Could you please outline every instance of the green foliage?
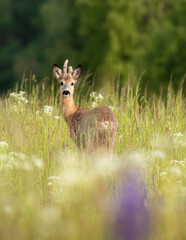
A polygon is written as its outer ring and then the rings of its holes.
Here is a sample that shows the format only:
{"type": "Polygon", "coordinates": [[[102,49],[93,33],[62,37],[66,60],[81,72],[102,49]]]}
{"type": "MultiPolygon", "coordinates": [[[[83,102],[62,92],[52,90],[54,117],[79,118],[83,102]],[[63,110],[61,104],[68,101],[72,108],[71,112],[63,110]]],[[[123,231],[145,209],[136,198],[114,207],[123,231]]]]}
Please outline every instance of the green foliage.
{"type": "MultiPolygon", "coordinates": [[[[77,34],[77,27],[78,25],[75,4],[75,0],[55,1],[48,1],[43,4],[40,9],[41,23],[43,30],[43,35],[41,35],[40,43],[44,45],[43,51],[43,55],[44,63],[48,70],[47,70],[50,75],[51,67],[54,63],[62,64],[62,60],[63,60],[71,56],[72,62],[76,55],[76,48],[79,49],[78,40],[76,36],[77,34]]],[[[44,71],[44,65],[43,68],[44,71]]],[[[45,72],[42,73],[45,74],[45,72]]]]}
{"type": "Polygon", "coordinates": [[[185,27],[184,26],[186,22],[184,15],[186,14],[185,1],[170,1],[157,1],[151,11],[151,16],[149,17],[149,21],[147,33],[144,40],[146,51],[144,48],[142,55],[141,54],[142,59],[140,68],[145,68],[146,72],[144,76],[146,82],[150,82],[151,88],[158,89],[159,85],[166,88],[171,76],[174,82],[174,87],[178,88],[180,79],[184,76],[185,72],[185,64],[183,64],[186,58],[185,50],[183,51],[184,46],[186,43],[185,27]]]}
{"type": "Polygon", "coordinates": [[[97,73],[96,81],[94,81],[94,86],[97,90],[104,82],[110,82],[120,76],[120,86],[127,82],[128,76],[132,81],[136,81],[144,73],[142,79],[142,88],[147,86],[150,91],[157,92],[160,87],[167,88],[168,83],[172,78],[176,89],[179,85],[180,79],[185,75],[185,53],[184,48],[186,43],[185,24],[185,19],[186,9],[184,0],[175,1],[173,0],[155,0],[151,1],[143,0],[132,0],[134,1],[120,0],[116,1],[112,0],[95,1],[85,0],[56,0],[26,1],[28,2],[18,1],[15,5],[12,0],[4,1],[0,2],[1,15],[0,24],[1,43],[0,48],[0,77],[1,91],[5,88],[12,87],[16,79],[20,79],[25,68],[28,76],[31,71],[35,73],[38,79],[51,78],[51,67],[54,63],[63,64],[64,60],[68,58],[73,66],[81,63],[87,71],[97,73]]]}

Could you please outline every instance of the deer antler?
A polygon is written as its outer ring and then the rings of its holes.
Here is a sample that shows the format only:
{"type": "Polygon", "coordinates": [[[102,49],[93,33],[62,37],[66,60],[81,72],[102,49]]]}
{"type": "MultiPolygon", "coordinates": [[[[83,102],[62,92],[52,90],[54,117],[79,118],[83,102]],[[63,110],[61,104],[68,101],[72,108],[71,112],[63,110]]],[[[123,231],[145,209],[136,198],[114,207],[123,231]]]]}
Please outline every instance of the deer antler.
{"type": "Polygon", "coordinates": [[[72,66],[69,66],[69,74],[72,74],[73,73],[73,69],[72,66]]]}
{"type": "MultiPolygon", "coordinates": [[[[67,73],[68,60],[69,59],[65,60],[63,68],[63,73],[67,73]]],[[[71,74],[73,74],[73,70],[72,66],[69,66],[69,74],[73,75],[71,74]]]]}
{"type": "Polygon", "coordinates": [[[63,68],[63,73],[67,73],[67,70],[68,60],[69,59],[65,60],[63,68]]]}

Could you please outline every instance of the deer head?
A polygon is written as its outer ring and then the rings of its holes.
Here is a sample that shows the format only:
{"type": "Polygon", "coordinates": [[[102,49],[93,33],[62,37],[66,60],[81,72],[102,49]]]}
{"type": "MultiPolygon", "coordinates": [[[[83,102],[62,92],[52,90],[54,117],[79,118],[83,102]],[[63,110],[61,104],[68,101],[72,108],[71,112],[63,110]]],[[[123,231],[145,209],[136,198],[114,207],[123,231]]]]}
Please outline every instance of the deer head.
{"type": "Polygon", "coordinates": [[[63,70],[60,68],[55,64],[53,66],[53,74],[54,78],[55,78],[59,81],[60,85],[60,93],[62,97],[66,98],[72,96],[73,96],[74,92],[74,86],[77,81],[80,77],[83,71],[83,69],[82,65],[78,65],[76,69],[74,71],[73,69],[70,65],[69,67],[69,71],[67,72],[68,61],[67,59],[64,63],[63,70]]]}

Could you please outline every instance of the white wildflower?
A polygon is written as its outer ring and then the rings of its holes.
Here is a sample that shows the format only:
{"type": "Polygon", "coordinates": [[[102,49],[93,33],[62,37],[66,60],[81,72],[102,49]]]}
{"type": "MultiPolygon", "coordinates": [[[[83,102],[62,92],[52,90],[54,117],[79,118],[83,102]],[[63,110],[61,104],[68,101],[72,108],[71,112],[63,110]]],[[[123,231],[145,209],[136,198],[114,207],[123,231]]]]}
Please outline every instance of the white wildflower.
{"type": "Polygon", "coordinates": [[[176,165],[180,162],[177,160],[173,160],[169,163],[172,165],[176,165]]]}
{"type": "Polygon", "coordinates": [[[22,166],[21,168],[26,171],[29,171],[33,170],[32,165],[28,162],[24,162],[23,161],[22,166]]]}
{"type": "Polygon", "coordinates": [[[185,166],[185,160],[181,160],[180,162],[179,160],[179,164],[182,166],[185,166]]]}
{"type": "Polygon", "coordinates": [[[52,176],[48,177],[48,180],[57,181],[55,180],[60,180],[61,178],[57,176],[52,176]]]}
{"type": "Polygon", "coordinates": [[[94,108],[98,105],[97,104],[94,100],[92,103],[92,107],[94,108]]]}
{"type": "Polygon", "coordinates": [[[165,153],[163,151],[159,150],[156,150],[151,152],[152,156],[153,156],[160,159],[164,159],[165,157],[165,153]]]}
{"type": "Polygon", "coordinates": [[[13,93],[10,93],[10,97],[15,98],[17,97],[17,95],[14,91],[13,93]]]}
{"type": "Polygon", "coordinates": [[[43,167],[43,162],[40,158],[36,157],[34,157],[33,160],[34,165],[39,169],[42,169],[43,167]]]}
{"type": "Polygon", "coordinates": [[[48,115],[49,116],[51,116],[53,109],[53,107],[46,105],[44,107],[44,113],[48,115]]]}
{"type": "Polygon", "coordinates": [[[168,175],[167,174],[167,172],[161,172],[160,175],[160,177],[168,175]]]}
{"type": "Polygon", "coordinates": [[[8,156],[9,155],[11,157],[17,157],[18,154],[15,152],[9,152],[8,156]]]}
{"type": "Polygon", "coordinates": [[[103,95],[100,93],[99,93],[97,97],[98,100],[104,99],[103,95]]]}
{"type": "Polygon", "coordinates": [[[177,137],[181,137],[185,136],[181,133],[180,132],[172,134],[177,137]]]}
{"type": "Polygon", "coordinates": [[[92,98],[96,96],[98,94],[96,92],[92,92],[91,94],[90,92],[90,97],[92,97],[92,98]]]}
{"type": "Polygon", "coordinates": [[[59,183],[61,179],[61,177],[55,176],[52,176],[48,177],[49,182],[51,182],[53,184],[59,184],[59,183]]]}
{"type": "Polygon", "coordinates": [[[4,165],[4,168],[10,170],[14,169],[13,168],[12,165],[7,163],[7,164],[4,165]]]}
{"type": "Polygon", "coordinates": [[[56,115],[57,116],[54,116],[55,119],[59,119],[60,117],[56,115]]]}
{"type": "Polygon", "coordinates": [[[4,211],[8,214],[12,214],[13,213],[13,209],[12,206],[8,205],[7,205],[3,207],[4,211]]]}
{"type": "Polygon", "coordinates": [[[28,103],[28,101],[25,97],[21,97],[20,100],[25,103],[28,103]]]}
{"type": "Polygon", "coordinates": [[[17,100],[19,104],[24,103],[28,103],[28,100],[24,97],[25,93],[24,91],[20,91],[19,93],[14,93],[16,92],[11,93],[10,96],[11,97],[17,100]]]}
{"type": "Polygon", "coordinates": [[[40,111],[36,111],[36,115],[39,115],[40,111]]]}
{"type": "Polygon", "coordinates": [[[114,107],[110,105],[109,107],[113,112],[114,108],[114,107]]]}
{"type": "Polygon", "coordinates": [[[175,167],[172,167],[170,168],[170,172],[178,176],[181,175],[182,172],[180,168],[173,166],[175,167]]]}
{"type": "Polygon", "coordinates": [[[0,144],[0,148],[4,148],[4,149],[8,148],[8,144],[4,141],[1,141],[0,144]]]}
{"type": "Polygon", "coordinates": [[[48,182],[47,184],[48,186],[52,186],[54,184],[52,182],[48,182]]]}
{"type": "Polygon", "coordinates": [[[24,96],[25,95],[25,91],[19,91],[20,96],[24,96]]]}

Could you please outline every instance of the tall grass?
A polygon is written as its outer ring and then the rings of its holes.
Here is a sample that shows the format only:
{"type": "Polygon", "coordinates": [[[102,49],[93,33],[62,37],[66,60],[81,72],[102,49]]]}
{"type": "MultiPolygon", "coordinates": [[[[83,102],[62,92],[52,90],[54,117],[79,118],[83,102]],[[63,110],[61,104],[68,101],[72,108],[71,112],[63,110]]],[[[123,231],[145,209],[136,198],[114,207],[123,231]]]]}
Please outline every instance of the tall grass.
{"type": "Polygon", "coordinates": [[[23,78],[22,84],[0,100],[0,230],[1,239],[94,239],[186,239],[185,219],[186,201],[186,121],[185,100],[183,96],[181,86],[177,93],[169,86],[166,100],[154,95],[150,99],[140,92],[140,85],[132,86],[128,83],[121,91],[104,89],[99,93],[92,93],[91,86],[86,93],[77,89],[75,100],[81,107],[90,107],[98,105],[110,106],[115,113],[118,123],[118,128],[113,159],[111,160],[107,155],[94,158],[90,155],[80,153],[70,138],[68,128],[60,112],[58,88],[54,81],[50,87],[46,83],[37,84],[36,76],[32,75],[28,81],[23,78]]]}

